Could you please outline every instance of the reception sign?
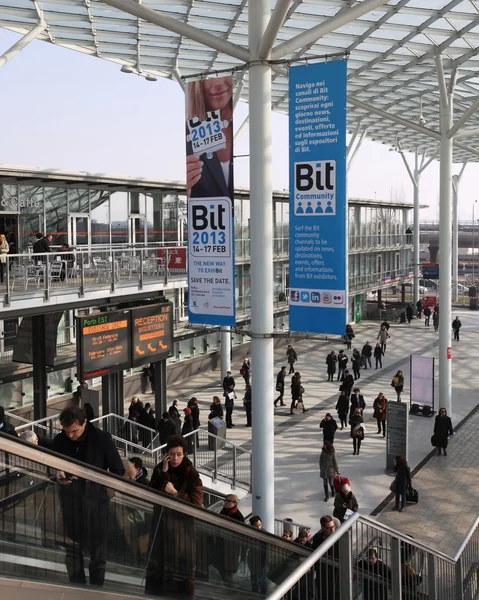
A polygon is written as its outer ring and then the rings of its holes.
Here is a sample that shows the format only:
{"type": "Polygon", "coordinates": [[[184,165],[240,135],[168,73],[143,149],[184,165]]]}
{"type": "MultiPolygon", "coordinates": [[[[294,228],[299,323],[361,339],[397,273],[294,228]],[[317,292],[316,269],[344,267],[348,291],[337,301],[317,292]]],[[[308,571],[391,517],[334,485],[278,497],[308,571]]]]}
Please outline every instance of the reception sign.
{"type": "Polygon", "coordinates": [[[290,330],[336,334],[344,334],[347,316],[347,241],[346,160],[346,60],[337,60],[330,62],[299,66],[290,68],[289,77],[290,190],[290,330]]]}
{"type": "Polygon", "coordinates": [[[230,76],[186,83],[186,137],[187,161],[188,241],[188,313],[190,322],[226,326],[235,324],[234,232],[233,155],[233,82],[230,76]]]}

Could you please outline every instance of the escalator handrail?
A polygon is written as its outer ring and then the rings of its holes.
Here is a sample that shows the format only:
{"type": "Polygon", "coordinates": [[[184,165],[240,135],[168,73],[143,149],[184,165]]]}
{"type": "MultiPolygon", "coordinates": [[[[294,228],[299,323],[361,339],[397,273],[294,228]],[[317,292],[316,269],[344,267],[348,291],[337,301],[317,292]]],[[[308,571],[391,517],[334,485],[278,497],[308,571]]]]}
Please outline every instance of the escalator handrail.
{"type": "MultiPolygon", "coordinates": [[[[204,508],[196,506],[121,477],[73,459],[67,459],[54,451],[30,444],[19,439],[0,432],[0,451],[40,464],[58,471],[63,471],[79,478],[111,489],[117,492],[143,500],[151,505],[159,506],[197,519],[256,541],[264,542],[281,550],[292,551],[291,542],[285,540],[268,532],[250,527],[223,516],[211,512],[204,508]]],[[[296,544],[294,548],[294,553],[306,557],[310,555],[311,551],[296,544]]]]}

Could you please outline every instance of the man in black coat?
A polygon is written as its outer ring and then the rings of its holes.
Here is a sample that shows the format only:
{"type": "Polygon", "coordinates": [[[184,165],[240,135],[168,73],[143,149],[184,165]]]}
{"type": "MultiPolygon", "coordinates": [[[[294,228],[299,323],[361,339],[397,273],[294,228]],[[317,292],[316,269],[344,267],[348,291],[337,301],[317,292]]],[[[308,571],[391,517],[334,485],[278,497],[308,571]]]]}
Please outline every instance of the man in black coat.
{"type": "Polygon", "coordinates": [[[371,358],[372,356],[373,349],[369,342],[367,341],[365,345],[363,347],[361,353],[362,358],[363,356],[363,364],[365,369],[367,369],[369,364],[369,368],[372,368],[371,358]]]}
{"type": "Polygon", "coordinates": [[[274,406],[276,407],[278,402],[280,402],[280,406],[285,406],[283,399],[285,387],[285,379],[287,367],[283,366],[277,375],[276,382],[276,389],[279,393],[279,395],[274,402],[274,406]]]}
{"type": "Polygon", "coordinates": [[[160,419],[157,426],[157,430],[159,434],[160,440],[160,445],[162,446],[166,444],[169,437],[176,434],[176,427],[175,423],[171,419],[169,413],[165,411],[162,415],[162,419],[160,419]]]}
{"type": "Polygon", "coordinates": [[[234,402],[235,394],[234,390],[235,386],[235,381],[231,374],[229,370],[223,380],[223,386],[225,401],[226,416],[226,420],[227,428],[231,428],[235,426],[232,422],[232,415],[234,407],[234,402]]]}
{"type": "MultiPolygon", "coordinates": [[[[60,485],[60,496],[64,526],[67,570],[70,582],[84,585],[86,581],[84,571],[84,550],[89,549],[90,560],[89,564],[90,584],[102,587],[104,582],[106,565],[109,507],[109,497],[107,488],[60,471],[55,478],[60,485]]],[[[96,428],[87,421],[83,409],[76,407],[69,407],[64,409],[60,415],[60,420],[63,430],[53,439],[53,450],[69,458],[75,459],[97,468],[122,476],[125,470],[119,454],[109,433],[96,428]]]]}
{"type": "MultiPolygon", "coordinates": [[[[199,407],[197,403],[197,397],[192,397],[189,401],[187,405],[190,409],[191,413],[193,428],[196,432],[200,426],[200,411],[199,407]]],[[[199,447],[199,434],[195,434],[196,442],[196,447],[199,447]]]]}
{"type": "Polygon", "coordinates": [[[348,357],[344,354],[344,350],[339,350],[338,357],[337,356],[338,368],[338,374],[337,381],[340,381],[342,376],[343,376],[346,369],[346,366],[348,362],[348,357]]]}
{"type": "Polygon", "coordinates": [[[460,341],[460,329],[462,325],[462,324],[457,315],[452,323],[452,327],[454,334],[454,340],[456,341],[460,341]]]}

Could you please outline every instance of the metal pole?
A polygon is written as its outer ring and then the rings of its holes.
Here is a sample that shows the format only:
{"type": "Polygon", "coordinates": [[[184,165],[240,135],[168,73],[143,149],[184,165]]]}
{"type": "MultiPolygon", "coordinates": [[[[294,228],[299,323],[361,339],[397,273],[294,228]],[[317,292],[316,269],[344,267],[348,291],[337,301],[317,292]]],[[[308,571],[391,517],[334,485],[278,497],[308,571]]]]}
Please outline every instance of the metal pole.
{"type": "Polygon", "coordinates": [[[453,284],[452,295],[454,301],[458,302],[458,194],[459,178],[457,174],[452,177],[453,205],[453,234],[452,257],[453,284]]]}
{"type": "Polygon", "coordinates": [[[414,307],[420,298],[419,291],[419,277],[420,255],[420,227],[419,204],[419,199],[420,171],[418,167],[418,150],[416,146],[415,155],[415,166],[413,175],[414,179],[413,183],[414,191],[414,205],[413,240],[413,289],[414,307]]]}
{"type": "Polygon", "coordinates": [[[230,327],[220,327],[220,350],[221,354],[220,358],[221,362],[221,372],[223,377],[226,376],[226,372],[231,370],[231,331],[230,327]]]}
{"type": "Polygon", "coordinates": [[[475,274],[475,265],[474,261],[475,255],[475,241],[474,237],[475,231],[474,225],[475,221],[475,205],[478,201],[476,199],[473,204],[472,219],[472,286],[474,286],[475,274]]]}
{"type": "Polygon", "coordinates": [[[453,124],[453,90],[446,90],[446,86],[441,58],[437,57],[436,61],[441,102],[440,103],[440,131],[441,135],[440,150],[440,216],[439,237],[440,257],[439,261],[440,267],[439,296],[441,308],[439,316],[439,406],[446,409],[450,415],[452,411],[451,392],[451,324],[452,320],[451,299],[452,227],[452,145],[451,140],[447,135],[453,124]]]}
{"type": "MultiPolygon", "coordinates": [[[[274,371],[273,340],[273,271],[272,184],[271,163],[272,141],[271,106],[271,66],[255,61],[249,68],[250,159],[251,235],[251,316],[252,364],[254,375],[252,428],[253,468],[252,476],[253,488],[253,513],[260,516],[265,530],[274,533],[274,434],[271,425],[274,419],[272,375],[274,371]]],[[[251,59],[255,58],[269,20],[271,4],[269,0],[256,0],[249,3],[249,43],[251,59]]]]}
{"type": "Polygon", "coordinates": [[[29,43],[37,38],[45,31],[46,27],[45,23],[43,21],[38,24],[8,49],[4,54],[0,56],[0,68],[2,67],[10,60],[25,48],[29,43]]]}

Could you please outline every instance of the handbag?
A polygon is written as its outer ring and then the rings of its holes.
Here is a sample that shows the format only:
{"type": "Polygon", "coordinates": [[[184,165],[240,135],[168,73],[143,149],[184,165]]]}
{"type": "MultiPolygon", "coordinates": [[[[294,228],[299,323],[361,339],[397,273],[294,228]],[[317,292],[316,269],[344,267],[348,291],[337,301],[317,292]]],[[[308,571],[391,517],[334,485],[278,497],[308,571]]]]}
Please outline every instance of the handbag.
{"type": "Polygon", "coordinates": [[[300,400],[297,402],[296,409],[304,410],[304,405],[302,401],[300,400]]]}
{"type": "Polygon", "coordinates": [[[396,486],[397,488],[396,480],[393,480],[389,487],[390,491],[394,493],[396,492],[396,486]]]}
{"type": "Polygon", "coordinates": [[[414,503],[417,504],[419,500],[419,495],[417,490],[411,487],[409,487],[406,492],[406,502],[414,503]]]}
{"type": "Polygon", "coordinates": [[[280,392],[284,390],[283,389],[280,384],[276,384],[276,391],[280,392]]]}
{"type": "Polygon", "coordinates": [[[431,437],[431,445],[434,447],[438,446],[437,445],[437,438],[436,434],[433,434],[431,437]]]}

